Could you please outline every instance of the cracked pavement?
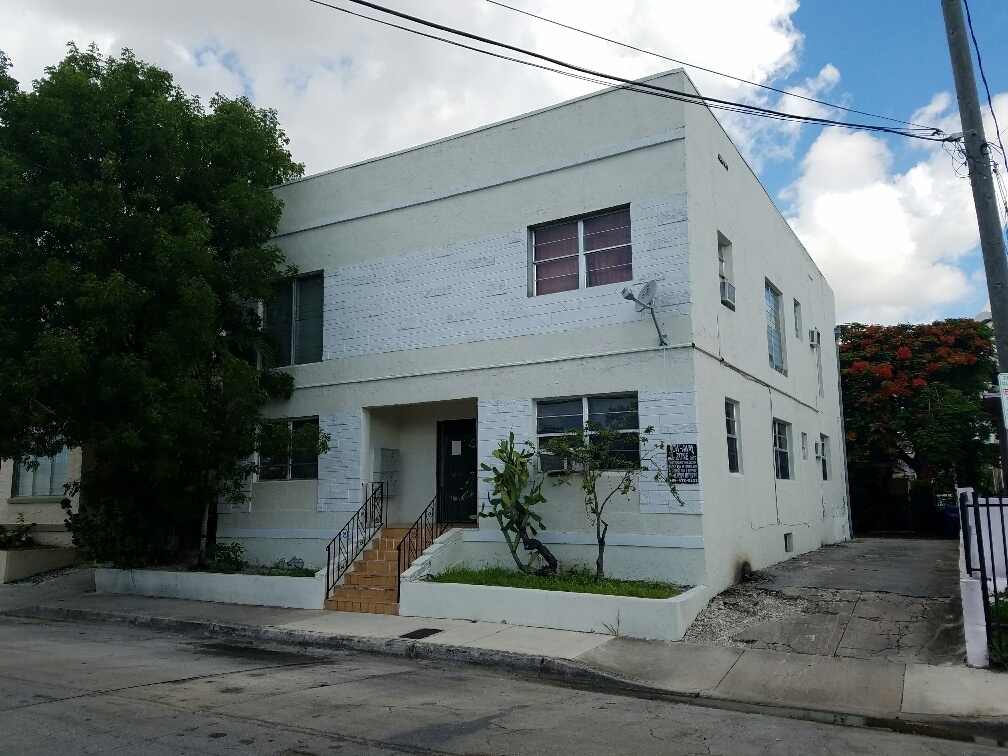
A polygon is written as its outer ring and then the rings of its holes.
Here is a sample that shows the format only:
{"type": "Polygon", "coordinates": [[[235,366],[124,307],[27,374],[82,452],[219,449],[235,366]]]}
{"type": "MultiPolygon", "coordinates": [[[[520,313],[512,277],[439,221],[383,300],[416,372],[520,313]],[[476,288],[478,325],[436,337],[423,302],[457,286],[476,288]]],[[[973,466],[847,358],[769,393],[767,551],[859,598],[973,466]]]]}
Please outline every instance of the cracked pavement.
{"type": "Polygon", "coordinates": [[[825,547],[756,573],[750,582],[733,586],[712,600],[687,633],[685,641],[737,647],[859,659],[950,666],[962,665],[965,654],[958,580],[958,554],[956,541],[944,540],[866,538],[825,547]]]}

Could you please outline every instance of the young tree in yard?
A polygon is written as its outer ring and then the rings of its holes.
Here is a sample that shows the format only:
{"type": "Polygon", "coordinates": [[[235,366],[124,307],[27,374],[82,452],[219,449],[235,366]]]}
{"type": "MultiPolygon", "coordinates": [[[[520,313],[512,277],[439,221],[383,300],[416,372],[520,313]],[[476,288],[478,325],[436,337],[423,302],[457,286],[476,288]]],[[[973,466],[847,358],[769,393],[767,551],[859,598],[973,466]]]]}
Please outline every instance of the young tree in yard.
{"type": "Polygon", "coordinates": [[[575,477],[580,479],[586,513],[590,524],[595,525],[598,550],[596,562],[596,582],[604,580],[604,554],[608,523],[603,518],[605,508],[616,495],[626,496],[637,488],[637,482],[641,474],[651,475],[655,481],[667,485],[675,498],[684,505],[669,475],[667,467],[662,464],[665,447],[664,441],[649,438],[655,429],[649,426],[641,433],[634,431],[627,432],[618,427],[608,427],[590,419],[583,428],[567,430],[563,435],[552,437],[541,446],[541,450],[557,458],[562,465],[555,480],[556,485],[570,484],[575,477]]]}
{"type": "MultiPolygon", "coordinates": [[[[84,475],[70,487],[81,492],[81,510],[67,518],[75,542],[91,558],[130,567],[154,560],[179,521],[197,519],[220,499],[240,501],[253,454],[268,437],[272,453],[293,443],[290,433],[267,433],[262,405],[291,396],[292,378],[272,368],[257,302],[271,299],[273,282],[292,273],[278,248],[269,244],[282,210],[269,186],[300,176],[303,168],[292,160],[274,111],[255,109],[247,99],[212,98],[208,110],[176,86],[168,72],[138,61],[127,49],[117,58],[70,46],[68,55],[24,93],[10,74],[11,62],[0,53],[0,340],[0,459],[52,455],[64,446],[85,448],[84,475]]],[[[325,439],[314,429],[297,440],[309,447],[325,449],[325,439]]]]}
{"type": "Polygon", "coordinates": [[[841,326],[840,357],[848,458],[853,462],[901,461],[914,471],[924,486],[951,491],[956,481],[969,484],[979,479],[979,470],[998,462],[998,447],[988,441],[994,429],[981,404],[981,394],[990,388],[997,372],[990,327],[969,319],[951,319],[927,324],[886,326],[854,324],[841,326]]]}
{"type": "Polygon", "coordinates": [[[547,501],[541,493],[543,479],[541,474],[534,475],[530,466],[535,453],[529,443],[527,448],[516,448],[513,433],[507,439],[503,439],[493,455],[502,465],[501,469],[481,462],[481,470],[492,473],[484,481],[495,485],[489,496],[490,511],[480,510],[478,517],[493,518],[497,521],[517,567],[524,573],[531,573],[533,562],[541,557],[547,564],[540,570],[540,574],[555,574],[558,566],[557,560],[545,545],[535,536],[544,523],[535,510],[536,506],[547,501]],[[528,552],[527,560],[523,561],[518,554],[519,545],[528,552]]]}

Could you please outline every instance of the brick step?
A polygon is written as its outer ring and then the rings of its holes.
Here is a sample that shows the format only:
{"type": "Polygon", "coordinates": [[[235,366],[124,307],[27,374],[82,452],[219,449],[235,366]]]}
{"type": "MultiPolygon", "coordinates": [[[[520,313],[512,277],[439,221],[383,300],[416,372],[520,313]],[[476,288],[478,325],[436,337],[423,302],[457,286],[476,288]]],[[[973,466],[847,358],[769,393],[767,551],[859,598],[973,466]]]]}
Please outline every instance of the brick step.
{"type": "Polygon", "coordinates": [[[372,560],[370,561],[360,561],[355,564],[353,568],[353,573],[364,575],[398,575],[398,564],[394,561],[382,561],[372,560]]]}
{"type": "Polygon", "coordinates": [[[339,600],[364,601],[386,601],[395,602],[397,598],[397,588],[379,588],[363,586],[338,586],[331,598],[339,600]]]}
{"type": "Polygon", "coordinates": [[[391,550],[379,547],[370,547],[362,553],[361,560],[366,562],[373,561],[385,561],[398,563],[398,552],[394,547],[391,550]]]}
{"type": "Polygon", "coordinates": [[[387,574],[368,574],[355,571],[347,573],[344,579],[344,585],[349,586],[357,585],[371,587],[382,587],[387,588],[396,587],[398,582],[398,577],[395,573],[387,574]]]}
{"type": "Polygon", "coordinates": [[[395,602],[371,601],[360,601],[330,598],[325,603],[325,610],[394,615],[398,615],[398,606],[395,602]]]}

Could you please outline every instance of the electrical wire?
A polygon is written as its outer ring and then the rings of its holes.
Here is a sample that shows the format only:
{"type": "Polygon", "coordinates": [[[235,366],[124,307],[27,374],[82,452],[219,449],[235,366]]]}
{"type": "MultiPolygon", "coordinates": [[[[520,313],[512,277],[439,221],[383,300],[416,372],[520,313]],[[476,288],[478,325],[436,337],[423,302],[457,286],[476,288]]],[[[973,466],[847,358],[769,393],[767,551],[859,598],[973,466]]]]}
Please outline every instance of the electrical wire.
{"type": "Polygon", "coordinates": [[[741,83],[830,108],[854,114],[925,129],[930,128],[915,123],[846,107],[772,86],[751,81],[699,65],[687,62],[576,27],[494,0],[485,0],[490,4],[516,12],[563,28],[644,54],[741,83]]]}
{"type": "Polygon", "coordinates": [[[994,127],[1000,147],[1002,158],[1005,163],[1006,168],[1008,168],[1008,161],[1003,143],[1001,141],[1001,131],[999,127],[997,117],[993,107],[991,95],[984,70],[980,53],[976,37],[974,33],[969,9],[968,0],[963,0],[964,5],[966,12],[966,18],[975,53],[976,53],[978,66],[983,84],[985,88],[988,105],[993,119],[994,127]]]}
{"type": "Polygon", "coordinates": [[[642,81],[637,81],[589,69],[512,45],[449,27],[363,0],[347,1],[430,28],[515,52],[558,66],[566,71],[476,47],[362,14],[321,0],[308,0],[316,5],[362,18],[487,55],[527,65],[584,80],[679,101],[705,105],[711,108],[774,119],[828,126],[836,126],[858,130],[887,133],[930,141],[940,141],[945,136],[938,128],[898,129],[880,125],[851,123],[813,116],[802,116],[732,101],[673,90],[642,81]],[[925,130],[930,133],[914,133],[925,130]]]}

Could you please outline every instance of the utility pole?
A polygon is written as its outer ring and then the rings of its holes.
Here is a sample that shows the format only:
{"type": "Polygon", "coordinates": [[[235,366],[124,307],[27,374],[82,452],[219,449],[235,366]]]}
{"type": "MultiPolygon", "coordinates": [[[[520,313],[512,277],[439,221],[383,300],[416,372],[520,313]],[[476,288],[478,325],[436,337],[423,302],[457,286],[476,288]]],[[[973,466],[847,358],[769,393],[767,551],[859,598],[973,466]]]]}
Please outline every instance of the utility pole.
{"type": "Polygon", "coordinates": [[[942,5],[962,127],[969,174],[977,216],[997,350],[999,372],[1008,374],[1008,261],[998,213],[997,203],[991,169],[990,150],[985,137],[970,48],[961,0],[941,0],[942,5]]]}
{"type": "MultiPolygon", "coordinates": [[[[941,0],[962,127],[964,145],[978,223],[996,344],[999,373],[1008,373],[1008,261],[999,216],[991,168],[990,149],[986,141],[971,54],[961,0],[941,0]]],[[[1008,475],[1008,435],[1003,429],[999,432],[1002,476],[1008,475]]],[[[1005,416],[1005,397],[1001,396],[1002,416],[1005,416]]]]}

